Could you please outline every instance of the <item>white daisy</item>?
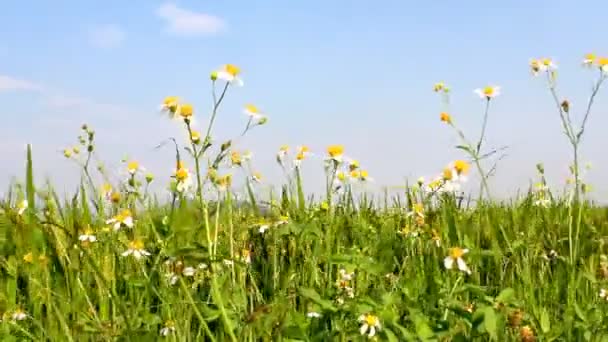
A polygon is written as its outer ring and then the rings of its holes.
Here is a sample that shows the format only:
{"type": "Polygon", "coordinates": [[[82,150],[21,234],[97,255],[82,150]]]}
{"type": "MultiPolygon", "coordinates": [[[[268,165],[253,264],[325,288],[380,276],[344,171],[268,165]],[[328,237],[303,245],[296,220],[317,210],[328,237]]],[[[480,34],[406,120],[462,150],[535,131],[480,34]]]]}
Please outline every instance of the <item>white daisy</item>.
{"type": "Polygon", "coordinates": [[[240,72],[240,68],[234,65],[230,64],[226,64],[221,67],[216,73],[217,79],[220,79],[237,86],[243,86],[243,81],[239,77],[240,72]]]}
{"type": "Polygon", "coordinates": [[[366,335],[370,338],[375,337],[376,331],[381,329],[381,325],[378,317],[370,314],[366,314],[360,316],[358,320],[362,323],[360,330],[360,335],[366,335]]]}
{"type": "Polygon", "coordinates": [[[500,87],[496,86],[485,86],[487,87],[475,89],[474,92],[479,95],[482,99],[491,99],[499,95],[500,95],[500,87]]]}
{"type": "Polygon", "coordinates": [[[142,257],[146,257],[151,255],[151,253],[150,253],[144,249],[144,244],[143,242],[138,240],[134,240],[134,241],[129,242],[128,249],[124,252],[122,254],[123,257],[127,257],[127,256],[131,255],[136,259],[138,260],[142,258],[142,257]]]}
{"type": "Polygon", "coordinates": [[[131,211],[127,209],[125,209],[118,214],[112,218],[106,221],[106,225],[107,224],[113,225],[114,230],[120,230],[122,227],[133,228],[134,224],[134,221],[132,217],[131,211]]]}
{"type": "Polygon", "coordinates": [[[446,269],[452,269],[455,262],[459,270],[464,272],[468,274],[472,274],[470,270],[462,257],[470,251],[467,249],[463,249],[458,247],[450,248],[450,254],[444,260],[444,265],[446,269]]]}

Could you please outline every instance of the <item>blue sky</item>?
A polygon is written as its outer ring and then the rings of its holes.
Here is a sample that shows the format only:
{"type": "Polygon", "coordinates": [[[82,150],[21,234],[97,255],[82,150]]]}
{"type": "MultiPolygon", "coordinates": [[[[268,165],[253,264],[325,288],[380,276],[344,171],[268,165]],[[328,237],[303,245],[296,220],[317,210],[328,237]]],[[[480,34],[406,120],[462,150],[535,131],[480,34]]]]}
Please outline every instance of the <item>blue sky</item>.
{"type": "MultiPolygon", "coordinates": [[[[38,172],[71,189],[77,173],[58,151],[74,142],[81,123],[87,122],[97,130],[101,158],[111,167],[118,167],[124,154],[137,159],[164,182],[170,173],[171,151],[153,148],[169,136],[181,136],[179,128],[158,114],[158,104],[166,95],[178,95],[195,105],[200,123],[206,123],[210,105],[208,73],[226,62],[241,66],[246,86],[231,91],[220,115],[216,133],[219,141],[238,134],[245,122],[241,107],[252,101],[269,115],[270,122],[238,144],[254,151],[256,167],[273,183],[281,174],[273,159],[280,144],[307,144],[320,155],[331,142],[345,144],[348,154],[359,159],[375,179],[376,186],[401,184],[406,177],[433,176],[452,160],[464,157],[453,146],[457,144],[455,134],[437,120],[441,105],[431,86],[442,79],[453,88],[451,113],[468,134],[478,134],[484,104],[472,91],[488,84],[500,85],[503,93],[493,104],[488,131],[488,146],[509,145],[508,156],[501,161],[493,186],[498,194],[510,194],[528,185],[537,161],[545,162],[552,184],[562,184],[566,176],[569,154],[552,101],[541,80],[531,78],[527,65],[531,57],[552,56],[559,65],[561,91],[571,102],[576,116],[584,106],[594,74],[579,67],[584,53],[608,54],[604,21],[608,3],[600,1],[502,1],[319,1],[151,1],[147,0],[90,2],[58,1],[7,2],[0,13],[0,101],[4,113],[0,133],[0,186],[5,187],[11,177],[23,174],[25,143],[33,143],[38,172]]],[[[601,177],[608,172],[608,156],[603,152],[608,89],[600,94],[583,147],[583,160],[594,165],[588,176],[600,198],[608,196],[608,183],[601,177]]],[[[305,167],[311,183],[321,180],[321,162],[312,160],[305,167]]]]}

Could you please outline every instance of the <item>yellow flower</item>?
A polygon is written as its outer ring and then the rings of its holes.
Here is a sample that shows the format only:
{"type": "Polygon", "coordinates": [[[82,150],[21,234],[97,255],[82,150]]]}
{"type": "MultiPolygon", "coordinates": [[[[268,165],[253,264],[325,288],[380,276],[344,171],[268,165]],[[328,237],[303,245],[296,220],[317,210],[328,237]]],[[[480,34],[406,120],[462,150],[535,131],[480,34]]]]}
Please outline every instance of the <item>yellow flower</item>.
{"type": "Polygon", "coordinates": [[[441,121],[449,124],[453,122],[452,121],[450,114],[446,112],[442,112],[440,115],[440,119],[441,121]]]}
{"type": "Polygon", "coordinates": [[[500,95],[500,87],[496,86],[486,86],[486,87],[478,89],[477,88],[474,92],[480,96],[482,98],[490,100],[491,99],[499,95],[500,95]]]}
{"type": "Polygon", "coordinates": [[[131,174],[133,175],[134,174],[140,169],[139,164],[137,161],[129,161],[127,165],[127,171],[131,174]]]}
{"type": "Polygon", "coordinates": [[[358,179],[360,176],[360,172],[356,170],[354,170],[350,172],[350,177],[354,179],[358,179]]]}
{"type": "Polygon", "coordinates": [[[369,176],[369,175],[368,171],[364,170],[361,170],[359,174],[359,179],[362,181],[367,181],[372,179],[369,176]]]}
{"type": "Polygon", "coordinates": [[[231,154],[231,161],[233,166],[241,166],[242,164],[242,160],[241,155],[240,153],[236,151],[232,151],[231,154]]]}
{"type": "Polygon", "coordinates": [[[179,181],[183,181],[187,179],[189,177],[189,173],[188,170],[182,167],[183,168],[178,169],[175,174],[175,178],[179,181]]]}
{"type": "Polygon", "coordinates": [[[468,274],[472,274],[470,270],[462,257],[470,251],[467,249],[463,249],[459,247],[455,247],[449,249],[449,254],[444,260],[444,265],[446,269],[452,269],[456,262],[458,269],[468,274]]]}
{"type": "Polygon", "coordinates": [[[72,154],[72,151],[69,149],[64,149],[63,153],[66,159],[67,158],[71,158],[72,154]]]}
{"type": "Polygon", "coordinates": [[[608,73],[608,58],[606,57],[600,57],[602,58],[598,58],[597,63],[599,67],[604,73],[608,73]]]}
{"type": "Polygon", "coordinates": [[[128,228],[133,228],[134,224],[134,223],[131,211],[128,209],[124,209],[118,214],[112,218],[106,221],[106,225],[107,224],[113,225],[114,230],[118,230],[124,226],[128,228]]]}
{"type": "Polygon", "coordinates": [[[243,81],[237,76],[241,73],[240,68],[232,64],[226,64],[217,71],[216,75],[217,79],[225,80],[227,83],[234,84],[238,86],[243,86],[243,81]]]}
{"type": "Polygon", "coordinates": [[[537,59],[532,59],[530,62],[530,67],[533,75],[538,75],[538,74],[541,70],[541,61],[540,61],[537,59]]]}
{"type": "Polygon", "coordinates": [[[360,316],[358,320],[362,324],[360,328],[360,334],[363,335],[367,334],[369,338],[373,338],[377,331],[381,329],[381,325],[378,317],[370,314],[366,314],[360,316]]]}
{"type": "Polygon", "coordinates": [[[443,173],[442,171],[442,176],[445,181],[451,181],[454,177],[454,171],[453,169],[448,167],[449,168],[444,168],[443,173]]]}
{"type": "Polygon", "coordinates": [[[337,179],[341,182],[345,182],[347,177],[345,173],[342,171],[338,171],[336,174],[337,179]]]}
{"type": "Polygon", "coordinates": [[[179,168],[175,171],[175,178],[177,182],[176,190],[181,193],[189,189],[192,183],[192,178],[191,178],[189,170],[183,166],[183,163],[179,163],[181,164],[179,168]]]}
{"type": "Polygon", "coordinates": [[[29,252],[23,256],[23,261],[30,264],[33,263],[34,256],[32,252],[29,252]]]}
{"type": "Polygon", "coordinates": [[[442,92],[448,93],[449,92],[449,88],[446,86],[444,82],[439,82],[434,85],[433,89],[435,92],[439,92],[444,91],[442,92]]]}
{"type": "Polygon", "coordinates": [[[126,251],[122,253],[122,256],[125,257],[131,255],[137,259],[151,255],[149,252],[144,249],[144,243],[140,240],[134,240],[129,242],[128,247],[126,251]]]}
{"type": "Polygon", "coordinates": [[[23,200],[17,204],[18,214],[19,215],[21,216],[29,206],[29,204],[27,200],[23,200]]]}
{"type": "Polygon", "coordinates": [[[80,151],[79,147],[75,146],[72,150],[74,154],[79,154],[80,152],[80,151]]]}
{"type": "Polygon", "coordinates": [[[470,164],[463,160],[456,160],[453,165],[454,168],[458,175],[465,174],[467,174],[469,170],[470,166],[470,164]]]}
{"type": "Polygon", "coordinates": [[[183,104],[178,107],[177,111],[181,117],[182,117],[185,119],[189,119],[192,117],[193,113],[193,106],[190,104],[183,104]]]}
{"type": "Polygon", "coordinates": [[[586,66],[590,67],[591,66],[596,62],[596,55],[593,53],[590,53],[586,54],[583,60],[583,65],[586,66]]]}
{"type": "Polygon", "coordinates": [[[230,174],[228,174],[221,177],[219,177],[216,181],[216,185],[220,191],[225,191],[231,186],[232,182],[232,175],[230,174]]]}
{"type": "Polygon", "coordinates": [[[340,162],[344,152],[344,148],[343,145],[331,145],[327,148],[327,152],[329,156],[332,160],[340,162]]]}
{"type": "Polygon", "coordinates": [[[357,170],[360,166],[360,162],[354,159],[349,162],[349,170],[352,171],[357,170]]]}
{"type": "Polygon", "coordinates": [[[197,131],[192,130],[191,133],[191,139],[193,143],[198,144],[200,141],[200,133],[197,131]]]}
{"type": "Polygon", "coordinates": [[[553,61],[552,59],[548,58],[543,58],[542,60],[541,58],[542,69],[545,70],[549,70],[557,68],[557,66],[553,61]]]}
{"type": "Polygon", "coordinates": [[[161,110],[165,111],[169,111],[171,113],[175,113],[178,107],[179,99],[177,96],[169,96],[164,99],[162,104],[161,106],[161,110]]]}
{"type": "Polygon", "coordinates": [[[113,203],[119,203],[121,199],[121,195],[120,192],[113,191],[111,194],[110,199],[113,203]]]}

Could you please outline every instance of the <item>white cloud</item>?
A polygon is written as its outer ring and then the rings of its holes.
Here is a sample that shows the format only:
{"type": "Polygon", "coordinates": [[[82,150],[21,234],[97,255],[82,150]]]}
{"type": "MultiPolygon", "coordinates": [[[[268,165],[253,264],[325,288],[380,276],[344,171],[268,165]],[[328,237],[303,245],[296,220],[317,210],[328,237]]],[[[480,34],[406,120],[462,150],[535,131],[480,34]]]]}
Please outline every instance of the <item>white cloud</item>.
{"type": "Polygon", "coordinates": [[[166,22],[165,30],[173,34],[185,36],[211,35],[219,32],[224,29],[225,25],[224,21],[217,17],[208,14],[195,12],[178,7],[172,3],[165,3],[157,9],[157,15],[166,22]]]}
{"type": "Polygon", "coordinates": [[[0,75],[0,92],[9,91],[23,91],[38,92],[43,90],[43,87],[40,85],[26,80],[18,79],[8,76],[4,75],[0,75]]]}
{"type": "Polygon", "coordinates": [[[99,48],[106,49],[115,48],[121,45],[125,41],[126,37],[126,33],[119,27],[115,25],[104,25],[92,29],[89,33],[89,41],[92,46],[99,48]]]}

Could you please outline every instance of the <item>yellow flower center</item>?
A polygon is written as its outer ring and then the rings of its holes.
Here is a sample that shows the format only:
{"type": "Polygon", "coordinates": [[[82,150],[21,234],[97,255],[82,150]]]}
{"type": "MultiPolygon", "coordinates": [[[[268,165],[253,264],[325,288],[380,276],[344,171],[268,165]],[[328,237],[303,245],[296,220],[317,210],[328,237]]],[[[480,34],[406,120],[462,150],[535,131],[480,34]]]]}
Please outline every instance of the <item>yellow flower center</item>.
{"type": "Polygon", "coordinates": [[[470,166],[466,161],[460,160],[456,160],[454,163],[454,168],[459,175],[468,173],[470,166]]]}
{"type": "Polygon", "coordinates": [[[359,178],[360,176],[360,172],[356,170],[354,170],[350,172],[350,176],[353,178],[359,178]]]}
{"type": "Polygon", "coordinates": [[[184,118],[188,118],[192,116],[193,114],[193,106],[190,104],[184,104],[180,106],[179,114],[184,118]]]}
{"type": "Polygon", "coordinates": [[[433,89],[434,89],[435,92],[438,92],[444,89],[445,88],[445,84],[443,82],[439,82],[435,84],[433,89]]]}
{"type": "Polygon", "coordinates": [[[458,259],[462,257],[465,253],[464,249],[457,247],[455,247],[450,249],[450,257],[454,259],[458,259]]]}
{"type": "Polygon", "coordinates": [[[248,113],[253,114],[257,114],[259,113],[259,109],[255,106],[252,104],[247,104],[245,107],[245,109],[248,113]]]}
{"type": "Polygon", "coordinates": [[[369,175],[367,171],[365,170],[361,170],[360,173],[360,178],[364,180],[368,178],[369,175]]]}
{"type": "Polygon", "coordinates": [[[197,142],[200,141],[200,133],[197,131],[191,131],[191,135],[192,139],[193,142],[197,142]]]}
{"type": "Polygon", "coordinates": [[[30,252],[28,253],[23,256],[23,260],[27,263],[32,263],[33,261],[33,257],[34,259],[33,253],[30,252]]]}
{"type": "Polygon", "coordinates": [[[596,55],[592,53],[589,53],[585,55],[585,61],[592,62],[594,62],[596,59],[596,55]]]}
{"type": "Polygon", "coordinates": [[[369,326],[376,326],[378,321],[378,319],[376,316],[370,315],[366,315],[365,319],[365,323],[369,326]]]}
{"type": "Polygon", "coordinates": [[[103,184],[102,188],[102,192],[104,193],[108,193],[112,191],[112,186],[110,184],[106,183],[104,184],[103,184]]]}
{"type": "Polygon", "coordinates": [[[451,121],[451,116],[446,112],[442,112],[440,115],[440,120],[443,122],[450,123],[451,121]]]}
{"type": "Polygon", "coordinates": [[[352,160],[349,165],[349,169],[352,171],[358,169],[360,165],[358,161],[356,160],[352,160]]]}
{"type": "Polygon", "coordinates": [[[552,60],[549,58],[543,58],[542,60],[542,64],[545,66],[550,66],[552,64],[552,60]]]}
{"type": "Polygon", "coordinates": [[[296,160],[300,160],[300,161],[305,159],[305,154],[303,152],[299,152],[296,156],[296,160]]]}
{"type": "Polygon", "coordinates": [[[176,179],[181,182],[185,181],[189,176],[189,174],[188,170],[184,168],[181,168],[176,171],[175,176],[176,179]]]}
{"type": "Polygon", "coordinates": [[[422,214],[424,211],[424,205],[421,203],[415,203],[413,206],[413,211],[417,214],[422,214]]]}
{"type": "Polygon", "coordinates": [[[338,157],[342,155],[344,151],[344,147],[341,145],[332,145],[327,148],[328,155],[333,158],[338,157]]]}
{"type": "Polygon", "coordinates": [[[345,181],[346,177],[345,173],[341,171],[339,171],[336,175],[338,180],[342,182],[345,181]]]}
{"type": "Polygon", "coordinates": [[[143,250],[144,248],[144,243],[140,240],[134,240],[129,242],[129,249],[136,250],[143,250]]]}
{"type": "Polygon", "coordinates": [[[240,153],[236,151],[233,151],[231,154],[231,161],[233,165],[239,165],[239,167],[242,163],[242,159],[240,153]]]}
{"type": "Polygon", "coordinates": [[[120,201],[121,197],[121,196],[120,192],[112,192],[110,198],[110,200],[114,203],[118,203],[120,201]]]}
{"type": "Polygon", "coordinates": [[[488,86],[483,89],[483,94],[488,97],[492,97],[494,95],[495,91],[494,87],[488,86]]]}
{"type": "Polygon", "coordinates": [[[443,179],[447,181],[452,180],[453,178],[453,173],[451,168],[445,168],[443,171],[443,179]]]}
{"type": "Polygon", "coordinates": [[[237,76],[240,72],[240,68],[235,65],[231,64],[226,64],[224,67],[225,71],[229,74],[233,76],[237,76]]]}
{"type": "Polygon", "coordinates": [[[600,67],[603,67],[608,65],[608,58],[604,57],[600,57],[602,58],[599,58],[597,62],[600,67]]]}
{"type": "Polygon", "coordinates": [[[263,178],[261,173],[259,172],[254,172],[253,175],[254,178],[259,181],[263,179],[261,178],[263,178]]]}
{"type": "Polygon", "coordinates": [[[299,152],[302,153],[306,153],[310,152],[310,151],[309,147],[304,145],[305,146],[300,146],[299,148],[299,152]]]}
{"type": "Polygon", "coordinates": [[[177,105],[179,98],[176,96],[169,96],[164,99],[163,104],[169,108],[174,107],[177,105]]]}
{"type": "Polygon", "coordinates": [[[289,148],[289,146],[287,145],[282,145],[279,150],[282,152],[288,152],[289,148]]]}
{"type": "Polygon", "coordinates": [[[136,161],[132,161],[128,163],[127,166],[128,171],[133,172],[135,172],[139,167],[139,163],[136,161]]]}

